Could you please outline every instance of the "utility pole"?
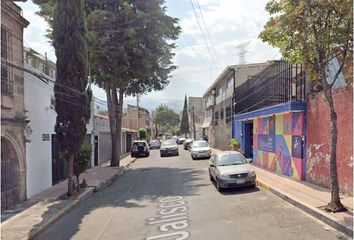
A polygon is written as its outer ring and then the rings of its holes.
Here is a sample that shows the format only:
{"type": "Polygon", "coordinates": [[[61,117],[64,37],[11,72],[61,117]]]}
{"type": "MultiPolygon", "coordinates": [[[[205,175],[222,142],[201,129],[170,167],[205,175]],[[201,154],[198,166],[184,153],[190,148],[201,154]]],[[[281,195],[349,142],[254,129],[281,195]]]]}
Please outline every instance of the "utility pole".
{"type": "Polygon", "coordinates": [[[192,106],[192,120],[193,118],[192,122],[193,126],[193,130],[194,140],[198,140],[196,138],[196,130],[195,121],[194,106],[192,106]]]}
{"type": "Polygon", "coordinates": [[[140,139],[139,124],[139,94],[137,94],[137,138],[140,139]]]}

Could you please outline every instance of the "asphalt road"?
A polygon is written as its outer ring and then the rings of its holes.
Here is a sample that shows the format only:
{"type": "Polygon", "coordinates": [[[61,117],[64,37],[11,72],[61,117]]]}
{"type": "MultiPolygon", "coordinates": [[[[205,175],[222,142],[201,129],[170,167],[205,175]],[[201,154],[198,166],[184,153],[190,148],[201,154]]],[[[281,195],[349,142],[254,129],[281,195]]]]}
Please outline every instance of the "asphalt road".
{"type": "Polygon", "coordinates": [[[231,190],[219,193],[208,179],[208,160],[192,160],[188,151],[180,149],[180,156],[160,158],[158,150],[152,150],[150,158],[140,158],[133,164],[132,168],[114,183],[104,190],[93,195],[43,232],[37,239],[61,240],[66,239],[108,239],[112,240],[139,239],[174,239],[221,240],[235,239],[245,240],[310,239],[308,240],[347,239],[331,228],[323,224],[267,191],[256,188],[246,188],[231,190]]]}

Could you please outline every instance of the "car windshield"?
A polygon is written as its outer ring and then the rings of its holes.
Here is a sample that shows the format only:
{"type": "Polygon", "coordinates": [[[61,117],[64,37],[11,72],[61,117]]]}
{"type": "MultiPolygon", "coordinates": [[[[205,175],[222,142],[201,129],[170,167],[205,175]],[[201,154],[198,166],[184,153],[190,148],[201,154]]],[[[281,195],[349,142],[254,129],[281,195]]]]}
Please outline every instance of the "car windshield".
{"type": "Polygon", "coordinates": [[[207,142],[196,142],[194,143],[193,144],[194,149],[195,148],[208,147],[209,146],[207,142]]]}
{"type": "Polygon", "coordinates": [[[133,146],[144,146],[145,147],[146,146],[145,142],[135,142],[134,141],[133,146]]]}
{"type": "Polygon", "coordinates": [[[174,141],[166,141],[162,143],[162,146],[171,146],[176,145],[176,142],[174,141]]]}
{"type": "Polygon", "coordinates": [[[229,155],[224,155],[218,156],[217,161],[217,166],[221,166],[238,165],[245,164],[247,163],[247,159],[241,154],[227,154],[229,155]]]}

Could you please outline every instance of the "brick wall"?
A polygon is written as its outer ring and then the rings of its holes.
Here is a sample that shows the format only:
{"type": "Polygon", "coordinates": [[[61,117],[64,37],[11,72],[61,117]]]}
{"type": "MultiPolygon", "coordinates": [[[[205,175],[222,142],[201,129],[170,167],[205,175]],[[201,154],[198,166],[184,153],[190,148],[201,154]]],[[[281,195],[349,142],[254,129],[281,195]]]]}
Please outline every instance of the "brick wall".
{"type": "MultiPolygon", "coordinates": [[[[329,151],[330,137],[329,114],[329,109],[323,93],[319,93],[314,97],[309,97],[307,105],[307,166],[306,177],[307,181],[327,187],[329,187],[329,151]]],[[[353,90],[351,87],[335,90],[333,96],[338,119],[338,134],[337,157],[338,178],[340,187],[340,191],[344,193],[353,194],[353,108],[353,90]]]]}

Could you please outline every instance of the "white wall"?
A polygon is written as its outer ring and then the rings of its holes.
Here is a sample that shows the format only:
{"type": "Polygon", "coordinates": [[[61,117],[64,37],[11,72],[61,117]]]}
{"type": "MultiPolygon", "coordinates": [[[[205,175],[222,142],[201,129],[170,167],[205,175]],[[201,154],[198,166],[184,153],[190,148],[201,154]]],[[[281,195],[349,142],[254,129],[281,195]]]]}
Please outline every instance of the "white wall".
{"type": "MultiPolygon", "coordinates": [[[[24,89],[25,107],[27,119],[31,121],[28,124],[32,131],[32,132],[29,136],[30,142],[26,143],[26,153],[27,175],[26,173],[27,181],[26,180],[27,188],[27,197],[30,198],[34,195],[52,186],[52,165],[51,136],[54,132],[54,128],[56,120],[56,113],[53,105],[51,108],[51,97],[54,96],[53,90],[54,84],[52,83],[47,84],[30,74],[25,72],[24,77],[24,89]],[[42,134],[49,134],[50,138],[44,142],[42,139],[42,134]]],[[[29,65],[25,64],[25,67],[33,70],[29,65]]]]}

